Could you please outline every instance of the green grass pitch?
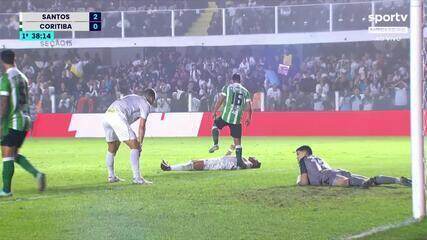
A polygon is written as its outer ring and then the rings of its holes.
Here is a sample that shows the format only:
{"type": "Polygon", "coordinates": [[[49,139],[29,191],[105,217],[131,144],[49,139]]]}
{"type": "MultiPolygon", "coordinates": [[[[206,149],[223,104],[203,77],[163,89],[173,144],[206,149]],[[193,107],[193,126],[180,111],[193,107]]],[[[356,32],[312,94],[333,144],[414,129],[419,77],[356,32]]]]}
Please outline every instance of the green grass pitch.
{"type": "MultiPolygon", "coordinates": [[[[48,188],[44,194],[37,193],[34,180],[17,165],[13,185],[14,197],[0,200],[0,239],[338,239],[365,231],[377,226],[404,221],[411,217],[411,189],[399,186],[387,186],[368,189],[317,187],[295,187],[295,181],[299,170],[293,152],[296,147],[302,144],[310,144],[316,154],[327,160],[330,165],[368,176],[381,174],[397,176],[410,175],[409,138],[346,138],[328,137],[310,138],[284,137],[278,138],[264,137],[254,138],[245,137],[243,143],[245,156],[257,156],[262,162],[262,168],[257,170],[201,172],[161,172],[159,168],[160,159],[165,159],[173,164],[197,158],[207,158],[224,154],[231,140],[222,137],[221,148],[217,153],[210,155],[207,151],[211,143],[209,138],[149,138],[143,143],[142,170],[145,177],[155,183],[151,186],[138,186],[130,184],[131,172],[128,158],[129,150],[123,145],[116,159],[116,168],[118,176],[125,178],[126,182],[108,185],[104,160],[106,144],[100,139],[32,139],[26,142],[22,151],[36,166],[48,175],[48,188]]],[[[421,223],[369,237],[369,239],[420,239],[427,237],[427,224],[421,223]]]]}

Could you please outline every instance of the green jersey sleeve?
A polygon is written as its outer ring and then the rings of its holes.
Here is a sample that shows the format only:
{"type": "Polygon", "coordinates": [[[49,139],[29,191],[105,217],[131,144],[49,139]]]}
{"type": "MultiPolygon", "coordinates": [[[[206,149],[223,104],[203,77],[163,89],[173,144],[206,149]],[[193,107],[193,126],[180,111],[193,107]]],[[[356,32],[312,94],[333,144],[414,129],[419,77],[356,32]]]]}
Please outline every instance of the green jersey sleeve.
{"type": "Polygon", "coordinates": [[[227,85],[223,87],[220,94],[224,96],[228,95],[227,94],[227,90],[228,86],[227,85]]]}
{"type": "Polygon", "coordinates": [[[251,96],[249,92],[250,91],[246,91],[245,95],[246,103],[249,103],[251,100],[251,96]]]}
{"type": "Polygon", "coordinates": [[[3,74],[0,81],[0,96],[9,96],[10,94],[10,82],[7,74],[3,74]]]}

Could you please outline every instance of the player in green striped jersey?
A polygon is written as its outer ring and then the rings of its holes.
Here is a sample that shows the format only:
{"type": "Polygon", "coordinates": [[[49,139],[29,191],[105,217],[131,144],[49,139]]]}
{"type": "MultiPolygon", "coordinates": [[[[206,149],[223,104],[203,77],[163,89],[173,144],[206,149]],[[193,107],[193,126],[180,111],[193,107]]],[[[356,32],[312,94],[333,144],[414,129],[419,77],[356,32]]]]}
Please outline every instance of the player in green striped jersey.
{"type": "Polygon", "coordinates": [[[3,163],[2,180],[3,178],[3,188],[0,192],[0,197],[12,196],[11,188],[11,184],[14,171],[14,163],[18,164],[37,179],[39,192],[45,190],[45,175],[32,166],[32,165],[25,156],[19,154],[19,150],[25,139],[26,134],[30,127],[30,118],[28,114],[28,80],[24,74],[15,67],[15,55],[13,51],[9,50],[3,50],[0,55],[5,72],[1,77],[0,82],[0,108],[1,116],[0,120],[1,124],[0,132],[1,140],[1,148],[3,163]]]}
{"type": "Polygon", "coordinates": [[[214,145],[209,150],[210,154],[219,149],[218,143],[219,139],[219,130],[225,126],[229,127],[232,138],[233,137],[238,167],[245,168],[242,158],[242,148],[241,143],[242,129],[241,122],[244,110],[247,108],[249,113],[246,121],[246,125],[250,124],[252,116],[251,100],[249,91],[241,85],[241,79],[239,74],[233,74],[232,79],[233,83],[229,85],[224,86],[217,101],[213,110],[214,123],[212,129],[212,134],[214,145]],[[217,112],[224,103],[224,107],[221,116],[217,118],[216,115],[217,112]]]}

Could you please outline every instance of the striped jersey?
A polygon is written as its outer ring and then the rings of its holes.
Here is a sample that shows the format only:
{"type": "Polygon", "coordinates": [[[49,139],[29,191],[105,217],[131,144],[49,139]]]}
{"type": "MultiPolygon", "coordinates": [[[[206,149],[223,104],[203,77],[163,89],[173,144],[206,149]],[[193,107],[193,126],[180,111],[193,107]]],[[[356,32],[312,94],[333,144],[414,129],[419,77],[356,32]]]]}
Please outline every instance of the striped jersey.
{"type": "Polygon", "coordinates": [[[28,114],[29,107],[28,104],[28,80],[26,76],[20,71],[15,67],[8,69],[2,76],[0,82],[0,96],[9,96],[9,101],[7,115],[3,118],[1,123],[2,131],[3,136],[7,135],[10,129],[21,131],[27,131],[30,126],[30,118],[28,114]]]}
{"type": "Polygon", "coordinates": [[[226,97],[225,104],[222,113],[221,118],[226,122],[230,124],[241,124],[241,119],[247,103],[250,103],[250,92],[239,83],[234,83],[223,87],[221,94],[226,97]]]}

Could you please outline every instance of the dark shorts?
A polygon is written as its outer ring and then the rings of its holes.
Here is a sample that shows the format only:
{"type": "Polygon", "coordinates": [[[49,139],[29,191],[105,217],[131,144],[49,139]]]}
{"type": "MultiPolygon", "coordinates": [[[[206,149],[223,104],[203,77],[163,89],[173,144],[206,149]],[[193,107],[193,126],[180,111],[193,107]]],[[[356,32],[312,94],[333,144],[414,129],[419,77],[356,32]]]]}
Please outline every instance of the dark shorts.
{"type": "Polygon", "coordinates": [[[23,145],[27,132],[25,131],[18,131],[13,129],[9,129],[9,133],[1,139],[1,146],[15,147],[19,148],[23,145]]]}
{"type": "Polygon", "coordinates": [[[242,128],[241,124],[230,124],[226,122],[220,117],[214,121],[214,126],[218,127],[218,129],[222,129],[224,126],[228,126],[230,130],[230,135],[234,138],[241,138],[242,134],[242,128]]]}

